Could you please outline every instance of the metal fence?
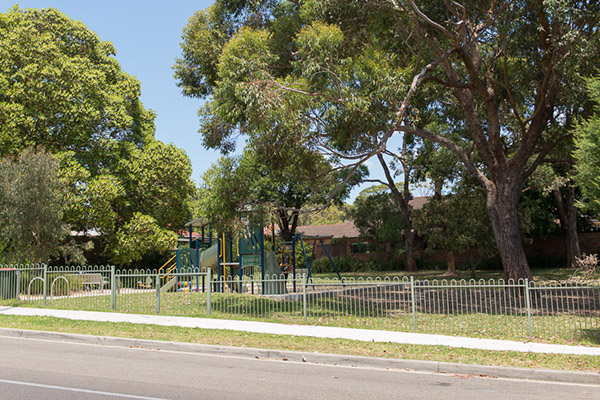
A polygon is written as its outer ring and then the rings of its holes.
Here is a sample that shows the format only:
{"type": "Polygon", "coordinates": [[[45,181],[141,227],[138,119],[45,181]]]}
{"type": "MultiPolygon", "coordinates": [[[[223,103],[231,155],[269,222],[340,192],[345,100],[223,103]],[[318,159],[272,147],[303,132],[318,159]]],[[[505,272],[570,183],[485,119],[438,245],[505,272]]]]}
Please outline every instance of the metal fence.
{"type": "Polygon", "coordinates": [[[588,284],[552,282],[544,283],[521,281],[429,281],[410,278],[360,279],[317,279],[307,280],[306,276],[290,276],[256,277],[251,275],[222,277],[214,277],[212,271],[185,270],[164,275],[155,270],[117,271],[114,267],[50,267],[40,265],[0,268],[0,297],[24,304],[62,309],[114,311],[129,313],[179,315],[321,325],[510,339],[538,338],[542,340],[600,343],[600,286],[597,282],[588,284]]]}

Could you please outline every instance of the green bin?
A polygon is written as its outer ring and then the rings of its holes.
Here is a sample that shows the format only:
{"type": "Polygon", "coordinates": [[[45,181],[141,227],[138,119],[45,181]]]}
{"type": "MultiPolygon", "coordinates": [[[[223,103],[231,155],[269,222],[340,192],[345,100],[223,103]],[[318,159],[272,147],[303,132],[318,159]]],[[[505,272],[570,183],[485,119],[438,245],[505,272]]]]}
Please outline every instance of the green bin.
{"type": "Polygon", "coordinates": [[[17,278],[17,273],[16,269],[12,268],[0,268],[0,299],[11,299],[16,298],[17,278]]]}

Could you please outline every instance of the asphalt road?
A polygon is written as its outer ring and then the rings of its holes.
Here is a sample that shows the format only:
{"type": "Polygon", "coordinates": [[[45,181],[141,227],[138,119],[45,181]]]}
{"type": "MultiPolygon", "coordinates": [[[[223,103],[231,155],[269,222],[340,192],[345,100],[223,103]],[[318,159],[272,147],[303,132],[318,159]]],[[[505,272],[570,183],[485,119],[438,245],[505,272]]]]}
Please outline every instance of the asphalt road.
{"type": "Polygon", "coordinates": [[[328,399],[442,399],[446,400],[487,399],[570,399],[600,399],[600,385],[564,384],[481,377],[448,375],[424,372],[371,369],[286,361],[280,361],[155,350],[68,343],[44,340],[0,337],[0,399],[194,399],[328,399]]]}

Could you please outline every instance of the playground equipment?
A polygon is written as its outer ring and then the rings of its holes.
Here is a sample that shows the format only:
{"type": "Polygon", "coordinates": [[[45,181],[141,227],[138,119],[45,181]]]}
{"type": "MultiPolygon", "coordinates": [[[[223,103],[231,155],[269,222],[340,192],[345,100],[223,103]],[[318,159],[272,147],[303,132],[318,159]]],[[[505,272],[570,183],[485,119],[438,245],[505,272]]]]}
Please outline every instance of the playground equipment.
{"type": "Polygon", "coordinates": [[[261,293],[268,295],[287,294],[286,280],[289,273],[293,274],[293,291],[296,292],[296,244],[300,244],[308,271],[308,278],[312,281],[311,266],[317,241],[321,244],[339,278],[342,279],[322,239],[315,238],[313,244],[313,252],[309,263],[301,234],[296,234],[291,243],[285,243],[277,247],[273,237],[270,251],[265,248],[265,235],[262,227],[248,226],[237,234],[225,233],[214,235],[209,221],[205,219],[196,219],[185,224],[189,231],[188,240],[188,248],[178,248],[176,252],[159,270],[162,292],[173,291],[192,292],[204,290],[205,286],[204,278],[187,279],[184,274],[188,270],[198,272],[208,269],[213,271],[213,291],[222,292],[227,290],[241,292],[245,290],[244,277],[260,275],[262,288],[261,293]],[[194,233],[200,234],[194,238],[194,233]]]}

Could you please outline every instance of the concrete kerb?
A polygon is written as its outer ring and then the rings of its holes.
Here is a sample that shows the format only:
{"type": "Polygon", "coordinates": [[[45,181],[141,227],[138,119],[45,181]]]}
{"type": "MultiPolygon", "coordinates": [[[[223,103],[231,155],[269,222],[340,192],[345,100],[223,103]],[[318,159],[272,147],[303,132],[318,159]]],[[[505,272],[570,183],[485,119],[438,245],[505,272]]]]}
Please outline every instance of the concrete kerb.
{"type": "Polygon", "coordinates": [[[67,342],[85,345],[95,345],[197,354],[202,355],[222,356],[315,364],[397,371],[412,371],[487,378],[498,378],[543,381],[563,383],[600,385],[600,373],[514,368],[448,363],[441,362],[394,359],[315,353],[249,348],[244,348],[187,343],[134,339],[119,338],[100,336],[0,328],[0,336],[26,339],[67,342]]]}

